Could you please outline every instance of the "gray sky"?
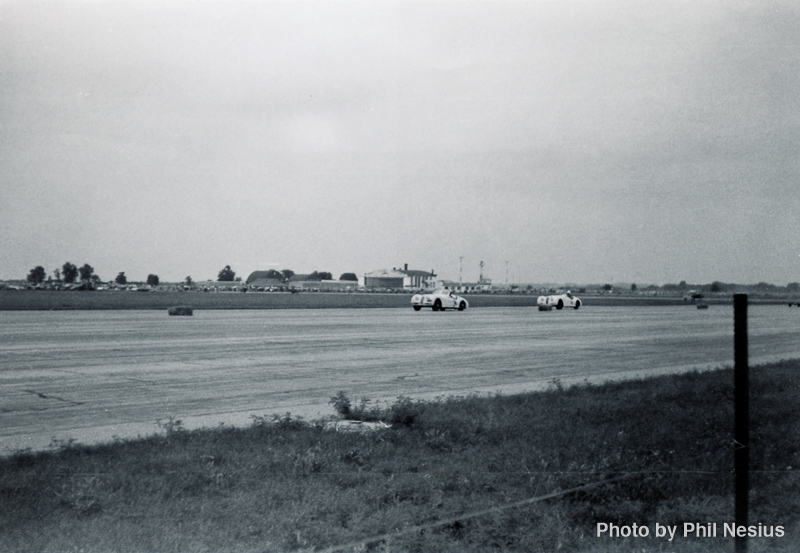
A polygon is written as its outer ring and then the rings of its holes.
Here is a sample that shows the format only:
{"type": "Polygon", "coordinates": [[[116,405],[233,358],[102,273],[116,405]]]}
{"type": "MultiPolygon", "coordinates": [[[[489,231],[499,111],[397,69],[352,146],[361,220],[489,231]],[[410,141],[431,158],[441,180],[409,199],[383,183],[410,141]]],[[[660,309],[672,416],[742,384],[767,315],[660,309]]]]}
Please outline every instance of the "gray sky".
{"type": "Polygon", "coordinates": [[[228,263],[241,276],[266,268],[359,273],[404,264],[457,280],[462,255],[465,280],[477,279],[481,259],[487,276],[504,283],[507,260],[510,280],[524,282],[788,282],[800,280],[800,4],[795,0],[770,0],[443,2],[52,1],[0,0],[0,278],[22,278],[37,264],[51,272],[66,261],[91,264],[104,280],[121,272],[138,281],[155,272],[162,280],[211,279],[228,263]]]}

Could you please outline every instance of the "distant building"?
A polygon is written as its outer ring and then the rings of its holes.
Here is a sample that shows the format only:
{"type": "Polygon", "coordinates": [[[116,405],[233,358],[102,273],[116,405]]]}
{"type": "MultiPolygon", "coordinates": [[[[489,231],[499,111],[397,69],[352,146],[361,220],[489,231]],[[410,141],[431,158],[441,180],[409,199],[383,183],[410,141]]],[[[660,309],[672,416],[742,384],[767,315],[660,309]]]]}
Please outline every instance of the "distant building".
{"type": "Polygon", "coordinates": [[[446,288],[452,290],[457,293],[475,293],[488,292],[492,291],[492,285],[490,280],[485,279],[481,282],[474,282],[476,283],[465,282],[459,283],[458,281],[446,280],[438,280],[434,283],[436,288],[446,288]]]}
{"type": "Polygon", "coordinates": [[[245,282],[248,285],[253,284],[256,280],[272,279],[276,280],[273,275],[276,273],[271,270],[258,270],[250,273],[245,282]]]}
{"type": "Polygon", "coordinates": [[[405,264],[403,269],[398,271],[405,275],[404,280],[404,288],[420,288],[429,289],[435,287],[435,279],[436,275],[433,270],[429,271],[413,270],[408,270],[408,264],[405,264]]]}
{"type": "Polygon", "coordinates": [[[404,288],[404,280],[406,275],[394,269],[390,270],[383,269],[373,271],[364,275],[363,286],[367,288],[404,288]]]}
{"type": "Polygon", "coordinates": [[[434,287],[436,274],[433,271],[409,270],[406,263],[403,268],[394,268],[390,270],[385,269],[373,271],[364,275],[363,280],[358,283],[367,288],[397,288],[420,289],[429,289],[434,287]]]}

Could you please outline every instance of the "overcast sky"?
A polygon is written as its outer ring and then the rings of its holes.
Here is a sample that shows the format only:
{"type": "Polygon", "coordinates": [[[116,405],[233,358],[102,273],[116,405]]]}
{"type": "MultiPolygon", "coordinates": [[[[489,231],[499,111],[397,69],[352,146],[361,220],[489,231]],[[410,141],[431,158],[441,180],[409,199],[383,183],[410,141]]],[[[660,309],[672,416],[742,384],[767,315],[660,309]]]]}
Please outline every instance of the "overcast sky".
{"type": "Polygon", "coordinates": [[[157,273],[162,281],[214,279],[226,264],[244,278],[252,271],[270,269],[364,273],[405,264],[457,280],[462,256],[464,280],[477,280],[481,259],[487,277],[517,282],[740,283],[800,281],[800,4],[795,0],[603,0],[492,2],[50,1],[0,0],[0,278],[24,278],[36,264],[51,272],[65,263],[90,264],[107,281],[121,271],[135,281],[157,273]]]}

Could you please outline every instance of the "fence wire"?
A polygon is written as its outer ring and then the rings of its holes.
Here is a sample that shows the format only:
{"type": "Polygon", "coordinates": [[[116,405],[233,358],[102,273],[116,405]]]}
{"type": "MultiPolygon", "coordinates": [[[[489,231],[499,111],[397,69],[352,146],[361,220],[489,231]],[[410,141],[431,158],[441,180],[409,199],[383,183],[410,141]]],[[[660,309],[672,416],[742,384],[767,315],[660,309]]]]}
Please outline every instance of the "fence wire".
{"type": "Polygon", "coordinates": [[[328,553],[334,553],[348,549],[352,549],[372,543],[383,541],[401,536],[452,524],[466,520],[504,511],[505,510],[523,506],[598,487],[625,479],[638,474],[639,473],[628,473],[623,475],[563,490],[486,509],[462,514],[433,522],[417,525],[347,543],[318,550],[313,548],[300,550],[301,552],[328,553]]]}

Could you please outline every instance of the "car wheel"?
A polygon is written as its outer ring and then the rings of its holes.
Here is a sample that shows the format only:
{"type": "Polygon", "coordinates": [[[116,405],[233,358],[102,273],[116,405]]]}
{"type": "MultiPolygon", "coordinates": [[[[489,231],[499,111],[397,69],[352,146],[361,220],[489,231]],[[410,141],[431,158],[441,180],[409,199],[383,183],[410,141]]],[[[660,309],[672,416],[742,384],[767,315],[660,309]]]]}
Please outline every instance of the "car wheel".
{"type": "Polygon", "coordinates": [[[434,311],[438,311],[442,309],[442,305],[440,300],[437,299],[434,303],[432,307],[433,312],[434,311]]]}
{"type": "Polygon", "coordinates": [[[421,306],[415,305],[414,304],[413,308],[415,311],[419,311],[421,310],[421,306]]]}
{"type": "Polygon", "coordinates": [[[465,310],[466,306],[465,302],[461,301],[458,307],[458,310],[461,311],[465,310]]]}
{"type": "Polygon", "coordinates": [[[563,300],[559,300],[556,306],[557,309],[560,310],[564,307],[563,300]]]}
{"type": "Polygon", "coordinates": [[[576,310],[580,308],[581,304],[580,300],[579,302],[578,300],[574,306],[575,311],[576,310]]]}

